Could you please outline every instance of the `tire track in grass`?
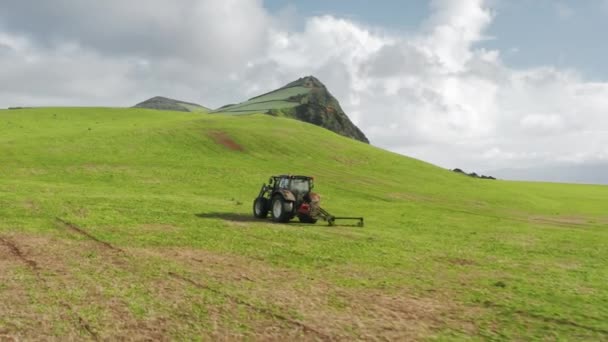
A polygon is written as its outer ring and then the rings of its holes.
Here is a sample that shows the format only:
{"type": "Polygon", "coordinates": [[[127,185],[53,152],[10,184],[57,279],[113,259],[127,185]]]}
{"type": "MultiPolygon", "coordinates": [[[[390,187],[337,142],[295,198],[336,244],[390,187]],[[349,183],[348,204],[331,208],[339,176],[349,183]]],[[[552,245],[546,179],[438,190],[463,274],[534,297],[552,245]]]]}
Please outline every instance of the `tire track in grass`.
{"type": "MultiPolygon", "coordinates": [[[[71,222],[58,217],[55,217],[56,221],[69,233],[71,233],[85,237],[82,243],[88,244],[97,249],[105,260],[117,268],[139,276],[141,272],[138,268],[129,267],[128,261],[134,257],[124,250],[114,245],[95,236],[82,227],[71,222]]],[[[150,332],[155,333],[156,331],[146,325],[140,326],[141,322],[135,319],[132,319],[137,326],[137,329],[143,327],[146,333],[150,332]]],[[[163,331],[162,336],[146,336],[143,340],[151,340],[166,339],[163,331]]],[[[127,308],[128,304],[122,300],[120,304],[123,308],[127,308]]],[[[106,306],[106,310],[113,310],[111,306],[106,306]]],[[[108,340],[108,337],[104,337],[100,340],[108,340]]],[[[102,329],[103,334],[108,332],[102,329]]],[[[120,336],[120,339],[124,339],[124,336],[120,336]]],[[[126,333],[131,333],[130,331],[126,331],[126,333]]]]}
{"type": "MultiPolygon", "coordinates": [[[[27,266],[27,267],[36,277],[39,282],[46,291],[49,292],[51,288],[41,274],[41,269],[35,261],[26,257],[16,243],[4,237],[0,237],[0,244],[4,245],[14,256],[27,266]]],[[[99,336],[87,321],[77,313],[75,309],[67,302],[60,301],[59,304],[68,310],[78,323],[77,327],[86,331],[95,341],[99,341],[99,336]]]]}
{"type": "Polygon", "coordinates": [[[168,275],[176,279],[194,286],[197,288],[209,291],[224,297],[237,304],[244,306],[269,317],[292,325],[302,329],[302,331],[311,333],[318,336],[321,340],[328,341],[335,340],[330,336],[324,333],[303,323],[280,314],[274,312],[269,309],[257,306],[242,299],[214,288],[207,285],[201,284],[191,279],[173,272],[169,272],[168,275]]]}
{"type": "Polygon", "coordinates": [[[56,220],[72,231],[80,235],[84,236],[93,241],[103,246],[108,249],[116,251],[122,253],[126,253],[122,249],[118,248],[107,242],[99,239],[90,233],[76,225],[68,221],[62,219],[56,216],[56,220]]]}
{"type": "Polygon", "coordinates": [[[10,252],[22,262],[26,264],[28,268],[34,271],[35,275],[40,279],[40,270],[37,263],[34,261],[26,258],[25,256],[15,243],[5,238],[0,237],[0,242],[8,248],[10,252]]]}
{"type": "MultiPolygon", "coordinates": [[[[322,340],[328,341],[333,340],[330,336],[322,332],[303,323],[272,311],[266,308],[260,307],[217,289],[199,283],[186,277],[173,272],[167,273],[171,277],[194,286],[197,288],[210,291],[226,298],[237,304],[242,305],[257,312],[277,320],[288,323],[301,329],[305,332],[311,333],[317,336],[322,340]]],[[[72,231],[84,236],[103,246],[104,248],[121,253],[123,255],[127,255],[122,249],[118,248],[107,242],[101,240],[91,234],[82,228],[70,222],[57,217],[56,220],[72,231]]]]}

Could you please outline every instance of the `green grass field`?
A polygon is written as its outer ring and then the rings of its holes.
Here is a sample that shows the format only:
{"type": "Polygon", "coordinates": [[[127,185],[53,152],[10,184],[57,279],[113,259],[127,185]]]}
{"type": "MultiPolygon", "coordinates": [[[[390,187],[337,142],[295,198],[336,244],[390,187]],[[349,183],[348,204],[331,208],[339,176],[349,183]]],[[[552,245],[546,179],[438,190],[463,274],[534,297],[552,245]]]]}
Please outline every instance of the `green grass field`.
{"type": "Polygon", "coordinates": [[[608,340],[608,186],[596,186],[478,180],[370,146],[299,121],[265,115],[230,116],[133,109],[75,108],[43,108],[0,111],[0,339],[80,339],[103,340],[126,339],[260,339],[351,340],[355,339],[608,340]],[[366,227],[284,224],[252,219],[250,204],[269,175],[284,173],[314,175],[324,208],[336,215],[364,215],[366,227]]]}
{"type": "Polygon", "coordinates": [[[182,103],[180,102],[179,104],[184,107],[188,109],[190,112],[197,113],[206,113],[210,111],[211,110],[205,107],[194,105],[186,103],[182,103]]]}

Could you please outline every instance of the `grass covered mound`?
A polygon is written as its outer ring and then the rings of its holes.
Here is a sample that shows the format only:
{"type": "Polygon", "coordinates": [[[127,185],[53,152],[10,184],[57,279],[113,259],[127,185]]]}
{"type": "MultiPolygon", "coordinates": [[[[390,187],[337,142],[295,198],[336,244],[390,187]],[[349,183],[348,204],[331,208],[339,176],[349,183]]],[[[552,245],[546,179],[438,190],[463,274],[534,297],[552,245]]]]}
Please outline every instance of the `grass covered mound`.
{"type": "Polygon", "coordinates": [[[289,117],[325,128],[344,136],[368,143],[368,139],[360,129],[352,123],[341,107],[337,99],[333,97],[325,85],[313,76],[307,76],[290,83],[283,87],[265,94],[252,98],[245,102],[219,108],[216,112],[235,115],[257,113],[263,112],[274,116],[289,117]]]}
{"type": "Polygon", "coordinates": [[[494,181],[482,181],[370,146],[306,123],[267,115],[236,116],[170,112],[140,109],[68,108],[0,110],[0,335],[24,340],[39,339],[300,339],[516,339],[608,340],[608,248],[607,186],[600,186],[494,181]],[[322,206],[334,215],[365,216],[366,227],[284,224],[253,219],[250,204],[269,175],[285,173],[314,175],[322,206]]]}
{"type": "Polygon", "coordinates": [[[137,104],[132,108],[143,108],[160,110],[171,111],[191,112],[204,113],[209,112],[209,109],[198,104],[181,101],[159,96],[157,96],[137,104]]]}

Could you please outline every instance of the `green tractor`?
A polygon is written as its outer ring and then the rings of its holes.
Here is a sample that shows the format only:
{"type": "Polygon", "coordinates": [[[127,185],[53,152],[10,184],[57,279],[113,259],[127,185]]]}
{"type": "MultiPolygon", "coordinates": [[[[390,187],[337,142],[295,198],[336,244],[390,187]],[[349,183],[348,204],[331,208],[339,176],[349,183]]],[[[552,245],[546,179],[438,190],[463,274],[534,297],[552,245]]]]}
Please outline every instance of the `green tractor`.
{"type": "Polygon", "coordinates": [[[269,211],[274,222],[286,223],[297,216],[300,222],[314,224],[320,219],[325,220],[330,225],[334,225],[336,219],[341,219],[358,220],[357,226],[363,226],[363,217],[335,217],[320,207],[320,196],[312,191],[314,184],[314,178],[309,176],[289,175],[279,175],[270,177],[269,184],[263,184],[259,193],[253,203],[253,213],[256,218],[267,218],[269,211]]]}

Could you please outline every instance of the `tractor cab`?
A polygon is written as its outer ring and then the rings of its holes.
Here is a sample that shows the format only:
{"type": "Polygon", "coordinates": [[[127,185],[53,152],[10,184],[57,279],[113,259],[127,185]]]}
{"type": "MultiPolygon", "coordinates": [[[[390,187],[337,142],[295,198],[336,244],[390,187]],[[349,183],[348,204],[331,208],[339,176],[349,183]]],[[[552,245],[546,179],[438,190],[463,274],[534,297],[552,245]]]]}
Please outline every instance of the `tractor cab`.
{"type": "Polygon", "coordinates": [[[311,191],[314,185],[312,177],[302,176],[281,175],[271,177],[269,181],[274,193],[289,191],[293,194],[297,201],[302,201],[311,191]]]}

